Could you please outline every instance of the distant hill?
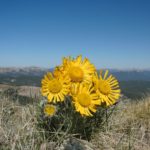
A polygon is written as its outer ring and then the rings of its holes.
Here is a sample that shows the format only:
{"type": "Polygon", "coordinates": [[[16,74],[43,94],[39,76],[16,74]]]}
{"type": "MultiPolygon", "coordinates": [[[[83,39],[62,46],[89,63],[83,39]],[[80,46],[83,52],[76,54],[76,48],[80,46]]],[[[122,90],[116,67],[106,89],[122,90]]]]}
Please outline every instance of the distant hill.
{"type": "MultiPolygon", "coordinates": [[[[111,73],[119,80],[121,89],[123,94],[128,97],[131,98],[135,99],[136,98],[140,98],[146,93],[150,93],[150,70],[141,70],[143,71],[135,70],[120,70],[110,69],[110,73],[111,73]]],[[[21,86],[25,85],[30,86],[36,86],[40,87],[41,85],[41,80],[46,72],[54,70],[52,69],[54,68],[49,69],[45,68],[33,67],[28,67],[24,68],[0,68],[0,84],[4,84],[21,86]]]]}
{"type": "Polygon", "coordinates": [[[150,81],[150,70],[140,70],[142,71],[136,70],[132,70],[128,71],[126,70],[122,71],[116,70],[111,70],[112,73],[118,80],[123,81],[137,80],[150,81]]]}
{"type": "Polygon", "coordinates": [[[51,71],[53,70],[51,69],[36,67],[32,67],[16,68],[15,67],[3,68],[1,66],[0,71],[0,84],[4,84],[17,85],[22,86],[20,85],[25,85],[40,86],[41,84],[41,79],[46,72],[51,71]]]}
{"type": "MultiPolygon", "coordinates": [[[[4,75],[9,76],[18,76],[22,75],[27,76],[43,76],[46,72],[54,70],[52,69],[54,68],[47,69],[49,68],[32,67],[17,68],[13,67],[3,68],[5,67],[0,67],[0,76],[4,75]]],[[[112,73],[119,81],[123,81],[138,80],[150,81],[150,70],[124,70],[110,69],[110,73],[112,73]]]]}
{"type": "Polygon", "coordinates": [[[148,94],[149,96],[150,94],[150,81],[138,80],[130,80],[126,81],[120,81],[120,85],[122,93],[126,96],[132,99],[141,99],[139,98],[143,97],[148,94]]]}
{"type": "Polygon", "coordinates": [[[0,67],[0,75],[4,75],[17,76],[24,75],[31,76],[29,75],[34,76],[43,76],[44,73],[50,71],[54,70],[52,69],[45,68],[35,67],[25,67],[21,68],[13,67],[0,67]]]}

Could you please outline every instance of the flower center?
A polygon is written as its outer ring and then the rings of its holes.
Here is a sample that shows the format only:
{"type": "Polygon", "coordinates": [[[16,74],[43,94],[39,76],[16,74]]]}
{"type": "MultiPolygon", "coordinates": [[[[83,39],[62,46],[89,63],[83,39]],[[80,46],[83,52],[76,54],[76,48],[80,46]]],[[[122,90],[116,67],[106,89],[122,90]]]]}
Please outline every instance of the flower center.
{"type": "Polygon", "coordinates": [[[71,67],[69,70],[69,75],[72,81],[75,82],[81,82],[83,79],[84,74],[82,69],[79,67],[71,67]]]}
{"type": "Polygon", "coordinates": [[[57,79],[53,79],[49,82],[48,87],[49,91],[52,93],[56,93],[60,92],[61,88],[62,90],[62,85],[61,84],[57,79]]]}
{"type": "Polygon", "coordinates": [[[52,115],[56,112],[56,108],[54,106],[50,105],[46,105],[44,109],[44,113],[48,115],[52,115]]]}
{"type": "Polygon", "coordinates": [[[101,81],[99,81],[99,87],[98,88],[101,93],[105,95],[108,95],[110,93],[111,89],[111,88],[108,82],[103,80],[101,81]]]}
{"type": "Polygon", "coordinates": [[[85,93],[81,93],[83,94],[79,94],[77,97],[78,101],[80,104],[81,105],[84,107],[88,107],[91,103],[91,99],[89,95],[85,93]]]}

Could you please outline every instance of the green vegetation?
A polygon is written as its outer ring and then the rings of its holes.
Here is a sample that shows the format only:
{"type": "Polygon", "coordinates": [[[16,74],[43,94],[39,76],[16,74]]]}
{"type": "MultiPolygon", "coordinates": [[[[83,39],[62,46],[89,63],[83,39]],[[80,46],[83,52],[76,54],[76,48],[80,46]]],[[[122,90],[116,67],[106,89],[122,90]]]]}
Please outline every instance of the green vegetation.
{"type": "MultiPolygon", "coordinates": [[[[140,99],[144,95],[150,91],[150,81],[140,80],[127,80],[125,81],[120,81],[120,86],[123,94],[129,98],[134,99],[140,99]]],[[[7,74],[8,75],[1,74],[0,77],[0,84],[5,84],[19,86],[26,85],[31,86],[35,86],[40,87],[41,85],[41,80],[43,76],[38,76],[26,75],[14,76],[7,74]]]]}
{"type": "Polygon", "coordinates": [[[40,86],[41,86],[41,82],[42,76],[25,75],[21,75],[17,76],[13,75],[14,76],[7,74],[0,74],[0,84],[5,84],[18,86],[25,85],[40,86]]]}
{"type": "Polygon", "coordinates": [[[136,100],[134,99],[139,99],[141,98],[146,94],[150,92],[150,81],[142,81],[144,80],[138,81],[139,80],[135,81],[131,80],[133,81],[122,81],[120,82],[120,86],[122,90],[122,93],[129,98],[133,99],[136,100]]]}

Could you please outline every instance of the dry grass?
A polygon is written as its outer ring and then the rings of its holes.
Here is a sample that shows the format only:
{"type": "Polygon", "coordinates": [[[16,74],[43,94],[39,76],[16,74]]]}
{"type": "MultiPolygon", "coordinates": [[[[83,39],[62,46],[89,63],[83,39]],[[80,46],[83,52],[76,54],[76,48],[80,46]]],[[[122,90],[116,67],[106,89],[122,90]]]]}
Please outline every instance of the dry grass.
{"type": "Polygon", "coordinates": [[[40,87],[30,86],[13,86],[4,84],[0,84],[0,92],[2,92],[10,88],[16,89],[17,90],[19,95],[31,97],[37,97],[35,98],[40,97],[40,87]]]}
{"type": "Polygon", "coordinates": [[[31,97],[33,97],[37,98],[41,96],[40,91],[40,87],[28,86],[19,86],[18,91],[19,95],[31,97]]]}
{"type": "Polygon", "coordinates": [[[11,101],[7,98],[3,97],[3,99],[1,96],[0,103],[0,145],[1,149],[22,150],[39,149],[39,146],[41,142],[42,144],[44,137],[44,132],[43,130],[43,134],[36,129],[36,121],[37,123],[36,116],[36,110],[34,105],[31,105],[21,106],[18,104],[11,101]]]}
{"type": "Polygon", "coordinates": [[[150,148],[150,96],[147,96],[147,97],[141,100],[142,101],[137,101],[132,103],[127,100],[126,102],[121,102],[117,105],[113,114],[108,120],[108,124],[103,131],[101,129],[99,133],[95,134],[92,143],[95,145],[97,145],[97,149],[112,150],[149,150],[150,148]]]}
{"type": "MultiPolygon", "coordinates": [[[[141,101],[132,103],[128,101],[121,101],[115,108],[114,112],[108,120],[107,126],[105,126],[99,130],[99,132],[94,135],[91,143],[96,147],[94,150],[150,150],[150,96],[149,96],[141,101]]],[[[23,106],[16,102],[11,101],[10,99],[0,95],[0,149],[23,150],[46,150],[47,141],[45,137],[45,132],[41,130],[37,130],[37,125],[36,127],[37,119],[36,103],[25,105],[23,106]]],[[[50,147],[48,149],[55,143],[49,143],[50,147]]]]}

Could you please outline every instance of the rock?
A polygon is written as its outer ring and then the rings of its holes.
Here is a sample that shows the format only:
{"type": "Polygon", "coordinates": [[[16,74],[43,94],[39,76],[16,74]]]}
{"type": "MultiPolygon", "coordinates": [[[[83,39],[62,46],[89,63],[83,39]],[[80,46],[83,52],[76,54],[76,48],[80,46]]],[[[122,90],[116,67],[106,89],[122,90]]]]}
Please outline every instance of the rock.
{"type": "Polygon", "coordinates": [[[59,150],[95,150],[93,145],[87,141],[74,138],[70,138],[66,140],[64,140],[63,144],[60,144],[62,145],[58,148],[56,149],[59,150]]]}

